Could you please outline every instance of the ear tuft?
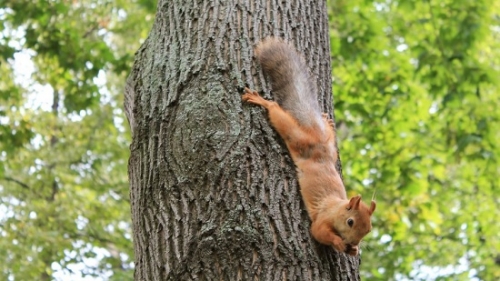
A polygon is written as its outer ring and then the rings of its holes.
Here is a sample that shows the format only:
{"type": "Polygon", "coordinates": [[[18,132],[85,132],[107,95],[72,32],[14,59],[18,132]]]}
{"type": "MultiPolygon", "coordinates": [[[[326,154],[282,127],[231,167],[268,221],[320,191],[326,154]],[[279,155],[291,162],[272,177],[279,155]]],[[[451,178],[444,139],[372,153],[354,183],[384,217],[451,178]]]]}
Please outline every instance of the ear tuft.
{"type": "Polygon", "coordinates": [[[372,215],[376,208],[376,203],[373,199],[371,202],[370,208],[369,212],[371,216],[372,215]]]}
{"type": "Polygon", "coordinates": [[[361,200],[361,196],[359,195],[352,197],[349,202],[348,206],[348,210],[355,209],[353,210],[358,210],[360,205],[361,200]]]}

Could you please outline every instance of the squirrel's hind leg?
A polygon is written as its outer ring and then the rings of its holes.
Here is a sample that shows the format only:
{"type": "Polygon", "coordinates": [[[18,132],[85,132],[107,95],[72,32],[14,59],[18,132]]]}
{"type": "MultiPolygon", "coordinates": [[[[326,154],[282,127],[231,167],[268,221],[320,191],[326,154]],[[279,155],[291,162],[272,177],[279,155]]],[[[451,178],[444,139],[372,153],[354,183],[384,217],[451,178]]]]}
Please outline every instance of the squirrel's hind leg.
{"type": "Polygon", "coordinates": [[[298,122],[290,113],[286,111],[276,102],[266,100],[259,95],[256,91],[246,88],[241,100],[254,104],[260,105],[268,110],[269,117],[271,124],[288,145],[292,154],[297,153],[301,150],[297,147],[307,147],[314,141],[305,129],[302,128],[298,122]]]}
{"type": "Polygon", "coordinates": [[[335,122],[331,119],[329,117],[327,113],[322,113],[322,116],[323,120],[327,126],[330,126],[334,131],[335,129],[335,122]]]}

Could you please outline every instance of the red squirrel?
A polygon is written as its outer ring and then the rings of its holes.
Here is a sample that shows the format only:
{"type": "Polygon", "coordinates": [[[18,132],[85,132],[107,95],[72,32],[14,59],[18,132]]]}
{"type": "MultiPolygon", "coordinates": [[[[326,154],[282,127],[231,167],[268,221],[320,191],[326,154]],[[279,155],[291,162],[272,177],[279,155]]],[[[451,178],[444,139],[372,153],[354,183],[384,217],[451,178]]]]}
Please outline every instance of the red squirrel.
{"type": "Polygon", "coordinates": [[[333,246],[337,251],[346,253],[353,256],[358,254],[360,240],[372,230],[371,217],[377,205],[373,199],[369,207],[361,201],[361,196],[355,196],[348,200],[345,188],[336,167],[338,156],[336,148],[336,135],[333,121],[320,111],[315,84],[310,77],[304,59],[293,47],[281,39],[270,36],[259,43],[254,50],[255,56],[260,63],[263,71],[269,76],[273,92],[277,102],[265,100],[255,91],[245,88],[242,100],[246,102],[262,106],[268,111],[270,122],[273,127],[284,140],[296,167],[302,197],[311,220],[311,235],[319,242],[323,244],[333,246]]]}

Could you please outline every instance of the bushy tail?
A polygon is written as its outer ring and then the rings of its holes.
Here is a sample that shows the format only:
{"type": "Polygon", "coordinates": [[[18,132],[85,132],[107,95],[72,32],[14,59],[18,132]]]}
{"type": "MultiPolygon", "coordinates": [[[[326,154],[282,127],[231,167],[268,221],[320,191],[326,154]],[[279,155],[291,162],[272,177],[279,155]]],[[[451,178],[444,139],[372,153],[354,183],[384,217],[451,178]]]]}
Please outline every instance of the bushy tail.
{"type": "Polygon", "coordinates": [[[317,98],[317,91],[314,82],[311,80],[308,69],[302,56],[290,45],[281,39],[273,37],[268,37],[259,43],[255,49],[255,55],[260,63],[265,74],[269,76],[272,87],[272,91],[278,104],[293,115],[302,126],[309,127],[322,127],[321,118],[321,112],[317,98]]]}

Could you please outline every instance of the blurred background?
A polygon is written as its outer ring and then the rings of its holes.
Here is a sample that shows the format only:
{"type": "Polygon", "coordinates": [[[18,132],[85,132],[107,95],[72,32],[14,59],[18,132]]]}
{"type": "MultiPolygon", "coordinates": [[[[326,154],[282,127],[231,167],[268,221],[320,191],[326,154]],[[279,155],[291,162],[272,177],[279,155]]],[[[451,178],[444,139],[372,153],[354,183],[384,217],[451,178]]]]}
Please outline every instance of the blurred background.
{"type": "MultiPolygon", "coordinates": [[[[499,169],[500,144],[500,1],[488,0],[365,1],[357,0],[328,1],[334,88],[334,104],[345,183],[351,194],[363,194],[366,201],[376,189],[377,210],[373,230],[362,246],[361,278],[367,280],[496,280],[500,278],[500,202],[499,169]]],[[[125,79],[133,62],[134,53],[147,36],[154,20],[156,1],[144,0],[0,0],[0,280],[133,280],[133,251],[128,190],[127,162],[129,153],[130,133],[122,108],[125,79]]]]}

